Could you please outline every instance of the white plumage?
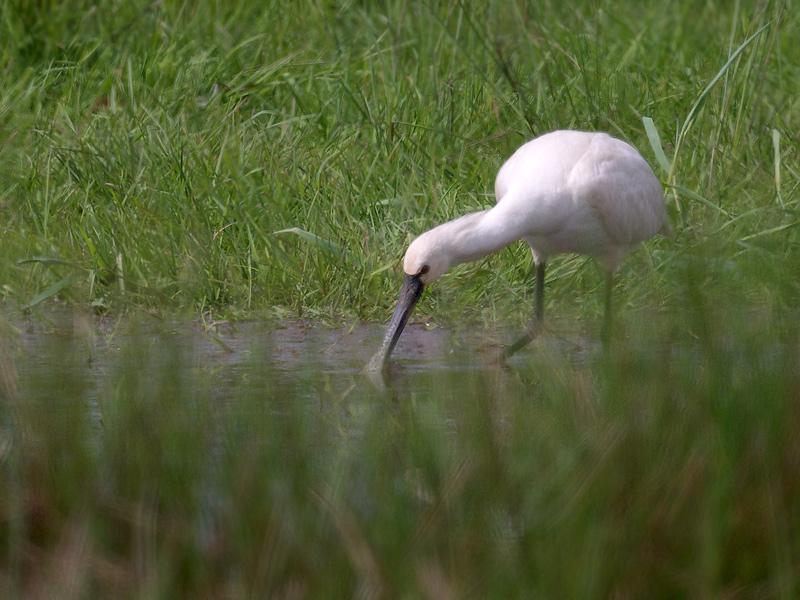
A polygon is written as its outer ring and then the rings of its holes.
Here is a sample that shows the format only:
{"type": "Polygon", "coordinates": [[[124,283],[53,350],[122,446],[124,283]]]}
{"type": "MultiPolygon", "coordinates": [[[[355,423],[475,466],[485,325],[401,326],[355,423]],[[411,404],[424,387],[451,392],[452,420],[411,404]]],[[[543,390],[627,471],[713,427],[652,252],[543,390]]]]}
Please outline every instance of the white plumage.
{"type": "Polygon", "coordinates": [[[410,275],[418,274],[427,263],[431,270],[420,278],[428,284],[456,264],[480,258],[521,238],[529,243],[538,262],[560,253],[577,253],[596,257],[608,270],[613,270],[633,247],[664,229],[666,221],[662,188],[648,164],[632,146],[607,134],[565,130],[545,134],[521,146],[502,166],[495,181],[496,206],[491,209],[470,214],[446,223],[424,233],[412,242],[404,257],[404,271],[410,275]]]}
{"type": "Polygon", "coordinates": [[[577,253],[595,257],[608,272],[608,288],[610,293],[611,275],[626,255],[639,244],[660,232],[668,231],[662,187],[644,158],[630,144],[603,133],[562,130],[543,135],[521,146],[501,167],[495,181],[496,205],[490,209],[469,214],[438,226],[418,236],[408,248],[403,261],[406,278],[399,303],[391,322],[382,348],[373,360],[374,364],[385,364],[424,285],[437,279],[455,265],[483,257],[518,240],[524,240],[530,245],[537,268],[536,318],[542,321],[544,270],[547,258],[562,253],[577,253]]]}

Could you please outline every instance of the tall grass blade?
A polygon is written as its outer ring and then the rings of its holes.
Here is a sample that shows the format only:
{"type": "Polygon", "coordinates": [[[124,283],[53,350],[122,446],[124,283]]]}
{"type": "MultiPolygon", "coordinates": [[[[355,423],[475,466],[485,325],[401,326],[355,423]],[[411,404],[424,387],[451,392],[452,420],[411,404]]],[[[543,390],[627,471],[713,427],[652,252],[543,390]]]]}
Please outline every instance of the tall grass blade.
{"type": "Polygon", "coordinates": [[[292,227],[273,232],[274,235],[291,234],[296,236],[329,254],[336,256],[343,256],[343,249],[338,245],[331,241],[321,237],[313,233],[298,227],[292,227]]]}
{"type": "Polygon", "coordinates": [[[753,34],[744,41],[734,52],[716,74],[705,87],[691,108],[682,126],[679,136],[679,140],[683,139],[693,123],[700,109],[703,105],[711,91],[732,65],[743,51],[769,27],[771,23],[766,23],[753,34]]]}
{"type": "Polygon", "coordinates": [[[70,274],[61,279],[44,290],[35,296],[26,304],[21,308],[24,310],[28,310],[36,306],[46,300],[55,296],[74,282],[75,278],[74,274],[70,274]]]}
{"type": "Polygon", "coordinates": [[[776,191],[776,195],[778,202],[782,208],[786,208],[781,193],[781,159],[780,132],[774,128],[772,130],[772,141],[774,161],[774,176],[776,191]]]}
{"type": "Polygon", "coordinates": [[[675,184],[670,186],[669,187],[681,195],[696,201],[730,219],[732,215],[722,207],[712,202],[697,192],[683,186],[675,184]]]}
{"type": "Polygon", "coordinates": [[[76,268],[82,268],[81,266],[73,262],[54,257],[40,256],[35,256],[29,258],[17,260],[16,263],[19,266],[27,264],[41,264],[49,266],[55,265],[62,266],[68,266],[76,268]]]}
{"type": "Polygon", "coordinates": [[[664,151],[659,133],[651,117],[642,117],[643,122],[649,142],[657,160],[662,170],[668,175],[671,169],[671,164],[664,151]]]}
{"type": "MultiPolygon", "coordinates": [[[[683,143],[697,116],[700,110],[710,93],[718,82],[724,77],[728,70],[747,47],[763,33],[770,26],[770,22],[765,24],[738,46],[721,68],[705,87],[692,106],[687,115],[680,129],[677,139],[670,172],[668,179],[670,184],[674,183],[675,169],[683,143]]],[[[676,206],[682,215],[682,208],[676,194],[675,196],[676,206]]]]}
{"type": "Polygon", "coordinates": [[[787,223],[745,236],[739,239],[740,242],[744,242],[753,239],[769,235],[790,229],[800,224],[800,221],[795,221],[790,223],[787,223]]]}

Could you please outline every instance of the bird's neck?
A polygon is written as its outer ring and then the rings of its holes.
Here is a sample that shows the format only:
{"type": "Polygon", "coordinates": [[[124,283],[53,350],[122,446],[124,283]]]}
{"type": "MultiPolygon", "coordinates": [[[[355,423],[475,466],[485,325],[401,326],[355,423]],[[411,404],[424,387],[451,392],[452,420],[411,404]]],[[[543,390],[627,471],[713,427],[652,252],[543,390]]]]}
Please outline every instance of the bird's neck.
{"type": "Polygon", "coordinates": [[[442,230],[442,239],[446,241],[452,262],[451,266],[462,263],[477,260],[501,249],[519,238],[519,232],[513,223],[506,223],[491,209],[468,214],[439,226],[442,230]]]}

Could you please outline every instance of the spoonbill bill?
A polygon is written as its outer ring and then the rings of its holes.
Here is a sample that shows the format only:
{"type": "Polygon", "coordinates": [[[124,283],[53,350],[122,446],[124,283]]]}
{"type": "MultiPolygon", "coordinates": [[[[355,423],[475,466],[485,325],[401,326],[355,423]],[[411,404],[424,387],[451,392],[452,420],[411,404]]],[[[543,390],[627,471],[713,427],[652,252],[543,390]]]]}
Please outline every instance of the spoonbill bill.
{"type": "Polygon", "coordinates": [[[545,268],[549,257],[563,253],[575,253],[594,257],[606,272],[605,309],[608,324],[614,272],[625,256],[639,244],[657,234],[668,232],[662,187],[647,162],[634,147],[605,133],[559,130],[538,137],[522,145],[500,168],[495,181],[496,205],[490,209],[467,214],[422,233],[408,247],[403,262],[405,275],[396,309],[390,321],[382,346],[369,363],[368,370],[380,369],[385,366],[424,288],[458,264],[479,259],[521,239],[530,245],[535,266],[535,304],[533,320],[525,335],[504,351],[507,357],[534,338],[543,320],[545,268]]]}

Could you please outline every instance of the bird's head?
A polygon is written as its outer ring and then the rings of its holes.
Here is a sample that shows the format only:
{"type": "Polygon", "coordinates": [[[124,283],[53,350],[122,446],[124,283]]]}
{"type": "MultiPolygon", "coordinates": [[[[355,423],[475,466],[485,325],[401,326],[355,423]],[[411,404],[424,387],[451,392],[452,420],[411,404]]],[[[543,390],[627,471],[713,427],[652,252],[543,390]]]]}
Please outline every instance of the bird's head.
{"type": "Polygon", "coordinates": [[[410,244],[404,256],[403,265],[404,272],[408,276],[418,276],[421,284],[428,284],[436,280],[449,270],[451,266],[451,254],[444,238],[435,228],[420,235],[410,244]]]}
{"type": "Polygon", "coordinates": [[[452,265],[452,253],[441,226],[420,235],[412,242],[406,251],[403,262],[405,277],[400,292],[396,309],[390,321],[382,347],[370,362],[367,369],[374,370],[382,369],[386,364],[417,302],[422,295],[424,286],[441,277],[452,265]]]}

